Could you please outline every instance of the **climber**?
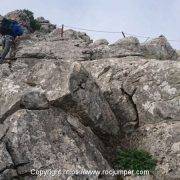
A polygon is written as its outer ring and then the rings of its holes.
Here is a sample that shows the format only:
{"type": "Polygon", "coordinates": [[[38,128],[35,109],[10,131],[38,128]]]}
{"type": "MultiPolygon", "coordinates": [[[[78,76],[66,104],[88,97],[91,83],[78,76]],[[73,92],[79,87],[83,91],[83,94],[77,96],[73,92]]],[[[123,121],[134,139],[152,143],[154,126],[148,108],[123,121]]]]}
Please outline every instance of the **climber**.
{"type": "Polygon", "coordinates": [[[15,46],[16,42],[19,38],[21,36],[26,33],[23,31],[23,27],[17,22],[13,20],[7,19],[2,16],[0,16],[0,33],[2,37],[1,41],[2,47],[2,51],[0,55],[0,63],[1,65],[4,61],[7,54],[8,54],[11,48],[11,50],[14,49],[15,51],[15,46]]]}

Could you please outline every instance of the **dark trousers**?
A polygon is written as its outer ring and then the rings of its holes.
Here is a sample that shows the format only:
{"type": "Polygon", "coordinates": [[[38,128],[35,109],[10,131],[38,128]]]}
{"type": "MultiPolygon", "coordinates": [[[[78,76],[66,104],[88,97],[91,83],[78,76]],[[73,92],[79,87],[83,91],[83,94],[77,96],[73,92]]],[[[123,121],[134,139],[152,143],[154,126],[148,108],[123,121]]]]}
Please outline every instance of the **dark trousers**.
{"type": "Polygon", "coordinates": [[[7,36],[3,36],[2,40],[2,44],[3,50],[0,56],[0,64],[2,64],[4,62],[5,58],[10,51],[10,49],[12,54],[15,49],[15,47],[14,38],[12,36],[6,35],[7,36]]]}

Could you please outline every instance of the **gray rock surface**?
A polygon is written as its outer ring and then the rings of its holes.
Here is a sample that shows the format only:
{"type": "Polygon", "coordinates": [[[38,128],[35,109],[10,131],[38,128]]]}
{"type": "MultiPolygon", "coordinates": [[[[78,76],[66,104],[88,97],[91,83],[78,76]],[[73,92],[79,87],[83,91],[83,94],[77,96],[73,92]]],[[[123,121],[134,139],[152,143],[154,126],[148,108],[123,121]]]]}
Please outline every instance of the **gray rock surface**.
{"type": "Polygon", "coordinates": [[[65,104],[69,105],[67,111],[73,112],[74,104],[77,106],[76,113],[77,115],[82,117],[83,121],[88,125],[97,130],[104,134],[114,135],[118,135],[119,131],[118,123],[116,118],[114,114],[108,104],[101,91],[91,76],[81,65],[77,63],[53,61],[47,60],[49,61],[38,62],[29,70],[29,74],[27,69],[22,70],[21,72],[24,72],[24,76],[18,72],[14,72],[8,77],[0,83],[2,87],[0,101],[2,106],[0,108],[1,122],[10,114],[14,112],[19,109],[21,104],[28,109],[43,109],[48,107],[48,101],[62,108],[66,109],[65,104]],[[35,91],[43,91],[44,95],[33,93],[31,93],[35,91]]]}
{"type": "Polygon", "coordinates": [[[7,77],[11,74],[11,72],[9,68],[8,64],[2,64],[0,67],[0,79],[7,77]]]}
{"type": "Polygon", "coordinates": [[[101,40],[94,43],[90,45],[90,49],[92,50],[92,59],[96,59],[109,58],[113,57],[117,58],[129,56],[140,56],[145,57],[149,59],[156,59],[163,60],[170,59],[175,60],[179,57],[178,56],[176,52],[164,36],[161,36],[141,44],[137,38],[129,36],[119,40],[113,44],[108,45],[107,43],[101,43],[101,40]]]}
{"type": "MultiPolygon", "coordinates": [[[[32,169],[49,169],[70,170],[76,169],[78,170],[83,169],[87,169],[91,170],[94,169],[98,170],[105,169],[109,169],[110,167],[107,162],[103,157],[101,153],[103,150],[103,146],[101,142],[92,132],[89,128],[83,126],[78,120],[78,119],[71,116],[59,109],[52,108],[47,110],[37,111],[20,110],[15,113],[4,122],[9,125],[9,129],[6,136],[5,140],[10,156],[13,160],[14,166],[20,176],[27,173],[31,172],[32,169]]],[[[6,165],[2,164],[1,166],[3,167],[6,165]]],[[[5,158],[6,161],[4,163],[9,160],[5,158]]],[[[2,148],[0,149],[5,152],[2,148]]]]}
{"type": "Polygon", "coordinates": [[[91,76],[79,63],[63,62],[56,62],[49,61],[45,62],[37,63],[32,69],[28,78],[28,82],[34,83],[36,86],[40,86],[45,92],[47,99],[51,102],[57,106],[59,106],[67,111],[73,112],[82,118],[85,124],[90,125],[94,129],[98,128],[98,132],[99,131],[106,134],[117,134],[119,130],[118,125],[116,118],[110,108],[99,88],[91,76]]]}
{"type": "Polygon", "coordinates": [[[90,45],[90,48],[92,52],[92,59],[113,58],[111,57],[118,58],[129,56],[141,56],[143,55],[141,49],[140,44],[138,39],[134,37],[126,37],[124,38],[119,40],[113,44],[108,45],[107,43],[103,43],[95,42],[94,44],[90,45]],[[99,44],[98,46],[95,44],[99,44]]]}
{"type": "Polygon", "coordinates": [[[180,122],[160,122],[162,123],[146,124],[147,125],[141,127],[138,132],[134,137],[137,137],[137,140],[133,139],[133,147],[134,145],[137,147],[142,149],[142,148],[150,152],[157,159],[156,178],[159,179],[179,179],[180,175],[180,122]]]}
{"type": "Polygon", "coordinates": [[[44,35],[40,36],[40,39],[38,36],[34,36],[31,40],[21,42],[16,55],[17,58],[38,58],[40,59],[45,58],[52,59],[75,60],[86,60],[90,59],[91,56],[90,51],[87,45],[91,42],[89,37],[85,34],[67,30],[64,34],[64,38],[63,40],[59,34],[57,37],[56,33],[54,34],[53,32],[48,35],[44,35]],[[71,51],[67,51],[68,48],[71,51]]]}
{"type": "Polygon", "coordinates": [[[43,109],[47,109],[49,106],[48,101],[44,93],[39,91],[31,91],[26,93],[22,96],[21,101],[21,106],[22,106],[26,109],[36,110],[43,109]]]}
{"type": "Polygon", "coordinates": [[[140,43],[138,39],[134,37],[126,37],[124,38],[119,40],[113,44],[110,45],[110,57],[117,57],[132,56],[130,55],[135,56],[140,56],[142,55],[140,47],[140,43]]]}
{"type": "Polygon", "coordinates": [[[56,30],[56,25],[50,23],[50,21],[45,19],[44,17],[38,17],[36,20],[40,23],[41,27],[41,31],[48,33],[52,32],[55,28],[56,30]]]}
{"type": "MultiPolygon", "coordinates": [[[[180,63],[175,56],[169,57],[173,50],[164,37],[159,37],[151,47],[148,42],[144,45],[140,44],[137,38],[131,37],[124,38],[111,45],[102,40],[93,44],[91,38],[84,33],[66,29],[62,38],[58,28],[47,34],[43,34],[39,32],[32,34],[30,39],[21,42],[18,47],[15,61],[0,65],[0,162],[0,179],[5,180],[12,177],[39,180],[55,180],[59,177],[38,177],[28,174],[32,168],[41,169],[83,169],[81,168],[98,170],[111,169],[114,161],[115,151],[118,147],[136,147],[145,149],[158,158],[157,170],[154,175],[157,179],[165,178],[170,180],[179,176],[180,169],[179,164],[179,140],[180,98],[180,63]],[[162,45],[158,44],[162,38],[162,45]],[[164,55],[159,57],[159,52],[164,55]],[[153,55],[155,59],[149,59],[153,55]]],[[[64,175],[59,178],[63,180],[83,180],[87,178],[94,180],[116,180],[116,177],[109,177],[64,175]]],[[[42,19],[43,23],[49,23],[42,19]]]]}
{"type": "Polygon", "coordinates": [[[92,44],[92,46],[107,45],[110,43],[106,40],[106,39],[101,39],[94,41],[92,44]]]}
{"type": "Polygon", "coordinates": [[[180,88],[179,83],[180,62],[174,61],[168,61],[148,60],[137,57],[125,57],[127,58],[115,59],[105,59],[93,61],[82,62],[86,69],[90,71],[103,91],[105,95],[111,94],[109,96],[111,107],[117,105],[118,110],[114,111],[117,117],[116,113],[120,113],[118,117],[124,114],[126,121],[128,120],[132,121],[136,119],[136,109],[138,113],[139,124],[150,122],[156,122],[164,120],[169,120],[171,121],[180,120],[180,113],[179,102],[180,88]],[[136,108],[135,112],[133,109],[136,108]]]}
{"type": "Polygon", "coordinates": [[[11,73],[12,74],[7,77],[2,79],[0,79],[0,105],[1,103],[0,110],[0,121],[3,122],[9,114],[13,113],[14,112],[18,109],[19,109],[21,97],[25,91],[26,92],[30,87],[25,83],[26,76],[25,72],[21,71],[23,72],[19,72],[11,73]]]}
{"type": "Polygon", "coordinates": [[[167,59],[177,59],[178,56],[176,52],[172,47],[165,37],[163,36],[158,36],[160,37],[151,40],[143,44],[142,44],[141,48],[143,52],[144,55],[149,58],[162,59],[160,60],[167,59]]]}
{"type": "Polygon", "coordinates": [[[140,44],[138,39],[134,37],[126,37],[117,41],[116,43],[108,45],[108,43],[103,39],[93,43],[89,36],[84,33],[73,31],[75,30],[65,30],[64,32],[63,39],[61,36],[61,29],[56,29],[48,35],[41,36],[41,39],[36,38],[32,38],[30,41],[22,42],[20,46],[16,55],[17,58],[51,58],[76,61],[78,60],[81,61],[93,60],[107,58],[118,58],[130,56],[136,56],[145,57],[150,59],[153,58],[161,60],[169,59],[176,60],[178,56],[175,50],[171,46],[165,37],[160,37],[153,40],[149,41],[144,44],[140,44]],[[69,51],[66,50],[69,49],[69,51]]]}
{"type": "Polygon", "coordinates": [[[14,165],[11,158],[10,154],[8,152],[4,143],[1,143],[0,146],[0,167],[1,171],[3,171],[9,168],[14,165]]]}

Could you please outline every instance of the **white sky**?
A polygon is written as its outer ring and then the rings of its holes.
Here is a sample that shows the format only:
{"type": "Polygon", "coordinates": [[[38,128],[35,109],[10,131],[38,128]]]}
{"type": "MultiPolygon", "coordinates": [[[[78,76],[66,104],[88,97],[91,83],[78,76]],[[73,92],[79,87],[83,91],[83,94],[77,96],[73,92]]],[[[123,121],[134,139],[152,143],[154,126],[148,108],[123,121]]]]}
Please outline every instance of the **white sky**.
{"type": "MultiPolygon", "coordinates": [[[[26,8],[34,12],[36,17],[39,16],[43,16],[48,19],[52,22],[58,25],[64,24],[66,25],[90,29],[110,31],[123,31],[127,33],[138,35],[148,36],[152,37],[156,37],[162,34],[166,36],[169,39],[180,40],[180,0],[112,0],[14,0],[1,0],[0,13],[3,15],[13,10],[18,9],[22,9],[26,8]]],[[[87,32],[93,39],[105,38],[111,42],[113,42],[121,38],[123,36],[120,34],[110,34],[87,32]]],[[[170,42],[176,49],[180,49],[180,42],[170,42]]],[[[141,42],[145,40],[144,38],[140,38],[141,42]]]]}

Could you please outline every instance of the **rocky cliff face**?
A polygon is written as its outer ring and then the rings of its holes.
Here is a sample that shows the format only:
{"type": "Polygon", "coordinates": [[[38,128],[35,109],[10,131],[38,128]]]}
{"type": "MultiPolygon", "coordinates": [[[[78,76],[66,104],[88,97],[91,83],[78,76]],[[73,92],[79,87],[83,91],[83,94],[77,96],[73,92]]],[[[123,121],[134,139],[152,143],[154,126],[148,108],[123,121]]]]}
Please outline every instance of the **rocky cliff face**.
{"type": "MultiPolygon", "coordinates": [[[[57,29],[48,34],[33,33],[30,39],[22,41],[18,46],[15,61],[6,62],[0,66],[0,159],[0,179],[22,178],[26,179],[57,179],[54,177],[38,177],[30,173],[32,169],[59,169],[63,170],[76,169],[100,170],[111,169],[117,147],[129,148],[134,147],[145,149],[155,156],[158,160],[157,171],[154,179],[174,179],[180,177],[180,127],[179,123],[180,117],[180,62],[177,58],[177,54],[164,37],[160,37],[145,44],[140,44],[137,38],[127,37],[109,45],[105,39],[94,42],[84,33],[66,30],[62,39],[57,29]]],[[[61,175],[58,179],[81,179],[93,179],[116,179],[116,177],[100,176],[96,175],[90,176],[79,176],[61,175]]]]}

